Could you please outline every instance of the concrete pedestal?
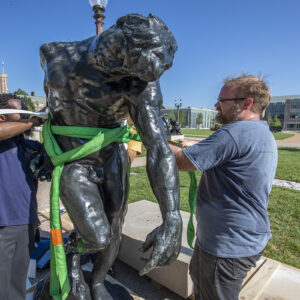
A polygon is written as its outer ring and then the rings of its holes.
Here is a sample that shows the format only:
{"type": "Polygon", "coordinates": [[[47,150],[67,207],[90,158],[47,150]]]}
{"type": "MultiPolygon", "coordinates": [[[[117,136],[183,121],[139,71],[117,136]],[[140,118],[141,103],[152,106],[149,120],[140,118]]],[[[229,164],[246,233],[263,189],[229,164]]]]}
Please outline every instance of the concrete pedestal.
{"type": "Polygon", "coordinates": [[[184,139],[184,135],[167,135],[167,139],[172,141],[184,139]]]}
{"type": "MultiPolygon", "coordinates": [[[[149,257],[150,251],[145,254],[143,254],[138,250],[142,243],[145,241],[147,234],[162,223],[161,215],[158,204],[144,200],[130,204],[129,205],[123,228],[121,247],[119,253],[119,259],[138,270],[142,269],[143,263],[140,258],[142,256],[149,257]]],[[[176,261],[171,265],[156,269],[148,273],[147,276],[181,296],[186,298],[192,294],[192,281],[189,275],[188,267],[193,251],[187,244],[187,226],[189,217],[189,213],[180,211],[183,221],[183,226],[182,249],[176,261]]]]}

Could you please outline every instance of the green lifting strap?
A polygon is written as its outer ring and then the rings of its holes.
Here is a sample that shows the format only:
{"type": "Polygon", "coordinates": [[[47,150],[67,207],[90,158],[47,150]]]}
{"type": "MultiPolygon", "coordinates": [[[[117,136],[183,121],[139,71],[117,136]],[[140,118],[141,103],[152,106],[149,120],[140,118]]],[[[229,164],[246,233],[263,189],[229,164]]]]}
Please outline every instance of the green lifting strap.
{"type": "Polygon", "coordinates": [[[61,223],[59,211],[59,201],[60,177],[65,163],[80,159],[97,151],[114,142],[127,143],[132,139],[141,141],[139,135],[131,133],[129,125],[113,129],[69,126],[51,126],[51,117],[45,123],[43,129],[43,141],[46,151],[55,167],[53,172],[50,193],[50,231],[51,235],[50,252],[50,295],[56,300],[65,300],[70,291],[70,286],[67,269],[66,258],[63,241],[61,227],[61,223]],[[67,152],[63,152],[55,139],[54,134],[78,138],[91,139],[88,142],[67,152]]]}
{"type": "MultiPolygon", "coordinates": [[[[194,249],[193,244],[195,236],[195,231],[193,221],[193,216],[195,212],[196,195],[197,191],[197,181],[195,171],[189,171],[188,173],[190,178],[189,197],[190,216],[189,219],[187,231],[187,240],[190,247],[190,248],[194,249]]],[[[176,146],[180,147],[180,142],[176,141],[171,141],[170,140],[171,144],[175,144],[176,146]]]]}

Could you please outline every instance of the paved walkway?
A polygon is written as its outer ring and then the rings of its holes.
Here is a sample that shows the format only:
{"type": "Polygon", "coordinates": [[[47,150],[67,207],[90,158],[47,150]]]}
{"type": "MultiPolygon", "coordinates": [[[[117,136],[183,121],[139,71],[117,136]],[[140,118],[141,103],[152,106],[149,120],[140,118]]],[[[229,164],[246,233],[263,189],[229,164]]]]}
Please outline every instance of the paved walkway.
{"type": "Polygon", "coordinates": [[[273,186],[278,186],[291,189],[300,191],[300,183],[284,180],[274,179],[273,184],[273,186]]]}
{"type": "Polygon", "coordinates": [[[136,157],[133,162],[131,166],[132,168],[137,167],[145,166],[146,164],[146,157],[136,157]]]}
{"type": "Polygon", "coordinates": [[[277,146],[282,147],[300,147],[300,133],[294,132],[284,132],[287,133],[292,133],[295,135],[291,137],[281,140],[277,140],[277,146]]]}

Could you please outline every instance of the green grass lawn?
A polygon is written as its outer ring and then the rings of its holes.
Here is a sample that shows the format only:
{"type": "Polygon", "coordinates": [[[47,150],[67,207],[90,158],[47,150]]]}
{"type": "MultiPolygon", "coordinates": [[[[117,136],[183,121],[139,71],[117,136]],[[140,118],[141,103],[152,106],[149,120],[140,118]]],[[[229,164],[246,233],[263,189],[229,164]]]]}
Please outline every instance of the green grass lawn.
{"type": "Polygon", "coordinates": [[[300,182],[300,148],[287,148],[281,147],[279,148],[278,149],[278,164],[276,174],[276,178],[279,179],[300,182]]]}
{"type": "MultiPolygon", "coordinates": [[[[264,255],[268,257],[300,269],[300,228],[299,224],[300,218],[300,192],[274,186],[270,195],[270,200],[268,209],[271,223],[272,237],[267,246],[264,255]]],[[[279,148],[279,162],[277,170],[276,178],[296,181],[300,182],[300,149],[294,148],[279,148]]],[[[151,190],[148,178],[144,167],[140,167],[131,169],[129,203],[141,200],[147,200],[157,202],[151,190]]],[[[185,172],[180,172],[180,209],[184,211],[189,211],[188,197],[189,181],[189,175],[185,172]]],[[[201,174],[197,172],[197,181],[199,181],[201,174]]]]}
{"type": "Polygon", "coordinates": [[[208,129],[181,129],[181,131],[184,135],[188,136],[201,137],[205,137],[203,138],[207,137],[213,133],[215,132],[208,129]]]}
{"type": "Polygon", "coordinates": [[[279,132],[275,133],[273,133],[274,136],[276,140],[280,140],[288,138],[294,136],[294,134],[285,133],[279,132]]]}
{"type": "Polygon", "coordinates": [[[300,269],[300,228],[299,224],[300,218],[300,192],[284,188],[277,187],[273,187],[270,196],[270,200],[268,208],[271,226],[272,237],[266,247],[264,255],[281,262],[295,267],[300,269]]]}
{"type": "MultiPolygon", "coordinates": [[[[154,202],[157,202],[155,197],[152,192],[148,178],[146,172],[145,167],[140,167],[131,169],[130,184],[129,203],[134,202],[141,200],[146,200],[154,202]]],[[[180,186],[181,198],[182,200],[180,205],[180,209],[185,211],[189,211],[188,196],[188,191],[190,182],[188,173],[184,172],[180,172],[180,186]]],[[[201,176],[199,172],[196,172],[198,183],[201,176]]]]}

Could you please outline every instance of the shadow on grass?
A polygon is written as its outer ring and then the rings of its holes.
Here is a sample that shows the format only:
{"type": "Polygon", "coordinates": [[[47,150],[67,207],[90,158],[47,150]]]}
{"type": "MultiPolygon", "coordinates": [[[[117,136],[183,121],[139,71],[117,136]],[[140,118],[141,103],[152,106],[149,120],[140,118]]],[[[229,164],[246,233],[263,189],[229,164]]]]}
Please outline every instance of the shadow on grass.
{"type": "Polygon", "coordinates": [[[294,148],[286,147],[278,147],[279,150],[283,150],[291,152],[300,152],[300,148],[296,148],[292,147],[294,148]]]}

